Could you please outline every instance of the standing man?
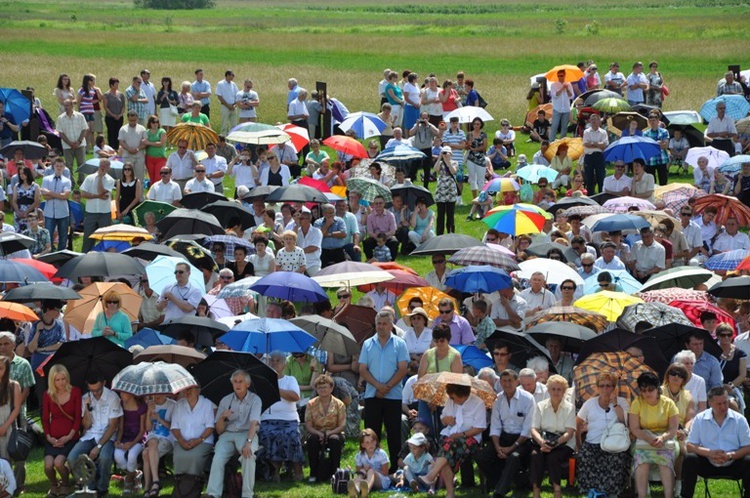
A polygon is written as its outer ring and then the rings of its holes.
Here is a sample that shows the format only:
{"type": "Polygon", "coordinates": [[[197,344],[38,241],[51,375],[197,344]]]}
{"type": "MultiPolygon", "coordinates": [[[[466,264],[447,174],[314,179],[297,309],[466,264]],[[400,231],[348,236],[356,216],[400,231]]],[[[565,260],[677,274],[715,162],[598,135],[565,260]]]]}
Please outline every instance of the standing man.
{"type": "Polygon", "coordinates": [[[654,235],[652,227],[648,226],[640,229],[641,240],[636,242],[633,246],[628,264],[634,277],[642,283],[645,283],[651,275],[663,271],[666,267],[665,255],[666,254],[664,246],[654,240],[654,235]]]}
{"type": "Polygon", "coordinates": [[[212,143],[208,143],[205,148],[205,150],[207,157],[202,160],[201,163],[206,169],[206,178],[208,179],[214,184],[215,192],[219,193],[223,195],[223,177],[225,176],[228,166],[226,159],[216,154],[216,144],[212,143]]]}
{"type": "Polygon", "coordinates": [[[649,128],[643,132],[643,137],[651,138],[659,144],[660,150],[659,154],[649,158],[646,172],[654,176],[658,176],[658,181],[661,186],[667,185],[668,179],[668,164],[669,160],[668,153],[669,134],[667,130],[660,125],[660,116],[658,111],[652,111],[648,116],[649,128]]]}
{"type": "Polygon", "coordinates": [[[123,150],[123,162],[131,162],[134,166],[135,177],[143,181],[146,175],[145,162],[145,141],[147,137],[147,132],[145,127],[139,123],[139,118],[137,111],[130,109],[127,114],[128,123],[121,128],[118,135],[120,146],[123,150]]]}
{"type": "Polygon", "coordinates": [[[235,99],[236,104],[239,109],[239,123],[250,122],[257,122],[257,108],[259,104],[259,98],[257,92],[253,90],[253,83],[251,79],[246,79],[242,90],[237,93],[235,99]]]}
{"type": "Polygon", "coordinates": [[[368,339],[363,343],[359,358],[360,382],[366,384],[364,396],[364,427],[374,430],[380,440],[384,424],[386,429],[390,459],[389,474],[397,469],[398,455],[401,445],[401,420],[402,380],[406,374],[409,360],[409,354],[405,341],[392,333],[393,327],[393,318],[389,311],[379,311],[376,316],[376,335],[368,339]]]}
{"type": "MultiPolygon", "coordinates": [[[[63,104],[65,112],[58,117],[57,128],[62,142],[63,154],[67,168],[73,173],[73,164],[74,158],[78,169],[86,162],[85,154],[87,143],[85,138],[88,131],[88,124],[83,114],[74,110],[74,100],[66,100],[63,104]]],[[[80,182],[82,177],[81,173],[78,173],[78,181],[80,182]]],[[[0,104],[0,116],[2,116],[2,104],[0,104]]]]}
{"type": "Polygon", "coordinates": [[[603,192],[603,186],[606,173],[605,159],[603,153],[609,143],[607,132],[600,128],[601,123],[601,119],[599,115],[595,113],[589,117],[590,128],[585,129],[583,135],[584,157],[584,169],[586,188],[590,196],[595,193],[595,187],[598,188],[598,192],[603,192]]]}
{"type": "Polygon", "coordinates": [[[626,81],[628,90],[627,97],[628,102],[631,107],[639,104],[643,104],[645,100],[644,95],[644,90],[648,89],[649,85],[648,80],[643,73],[644,66],[642,62],[638,61],[633,66],[631,74],[628,76],[626,81]]]}
{"type": "Polygon", "coordinates": [[[236,103],[239,90],[234,80],[235,74],[230,70],[225,71],[225,79],[216,84],[216,95],[221,105],[220,111],[221,119],[221,134],[226,135],[237,123],[237,108],[236,103]]]}
{"type": "Polygon", "coordinates": [[[315,221],[314,227],[319,229],[322,233],[322,244],[321,263],[323,268],[332,264],[339,263],[346,260],[346,254],[343,247],[346,245],[347,227],[343,219],[336,215],[336,208],[330,204],[324,204],[322,207],[322,217],[315,221]]]}
{"type": "Polygon", "coordinates": [[[363,246],[367,262],[372,259],[374,249],[377,244],[376,238],[377,234],[384,233],[388,240],[386,244],[391,252],[392,258],[395,262],[398,251],[398,242],[395,236],[397,227],[394,215],[385,209],[385,199],[381,196],[376,196],[372,203],[374,209],[372,213],[367,216],[366,223],[368,236],[363,242],[363,246]]]}
{"type": "Polygon", "coordinates": [[[604,77],[604,88],[619,94],[619,95],[623,95],[623,90],[627,87],[627,83],[622,72],[619,71],[620,66],[618,62],[612,62],[609,67],[609,72],[606,73],[604,77]]]}
{"type": "Polygon", "coordinates": [[[53,165],[54,174],[44,176],[42,180],[41,189],[41,193],[45,199],[44,216],[45,222],[45,226],[54,240],[54,234],[56,229],[58,232],[58,246],[53,250],[63,250],[67,248],[68,234],[70,222],[70,213],[68,199],[72,186],[71,180],[64,176],[65,164],[63,158],[57,157],[53,165]]]}
{"type": "MultiPolygon", "coordinates": [[[[412,139],[412,146],[420,150],[425,156],[422,160],[423,179],[424,187],[428,187],[430,175],[434,162],[432,159],[432,147],[435,137],[440,137],[440,130],[428,121],[430,116],[427,111],[422,111],[418,119],[415,123],[412,128],[408,130],[408,134],[412,139]]],[[[417,179],[418,167],[415,167],[409,172],[409,176],[413,182],[417,179]]]]}
{"type": "Polygon", "coordinates": [[[300,226],[297,232],[297,245],[302,248],[305,253],[306,265],[306,272],[310,277],[314,276],[320,271],[321,265],[321,258],[323,239],[323,235],[320,229],[312,226],[312,213],[307,209],[303,209],[299,217],[299,222],[300,226]]]}
{"type": "Polygon", "coordinates": [[[111,202],[111,192],[115,185],[115,180],[108,174],[110,167],[110,161],[107,159],[101,159],[97,171],[87,176],[82,184],[80,188],[81,196],[86,199],[84,219],[84,236],[82,252],[87,253],[93,246],[95,241],[89,238],[96,229],[112,225],[111,202]]]}
{"type": "Polygon", "coordinates": [[[212,93],[211,86],[209,82],[203,79],[204,76],[203,69],[199,68],[195,70],[196,80],[191,85],[191,93],[196,101],[200,101],[201,107],[200,112],[210,118],[210,97],[212,93]]]}
{"type": "MultiPolygon", "coordinates": [[[[306,104],[308,93],[304,88],[298,88],[298,93],[297,98],[291,101],[288,105],[287,117],[291,124],[301,127],[306,130],[310,129],[308,121],[309,115],[306,104]]],[[[300,154],[303,158],[306,157],[309,151],[309,145],[305,145],[300,152],[300,154]]]]}
{"type": "Polygon", "coordinates": [[[173,181],[179,184],[181,191],[186,185],[187,181],[193,178],[194,168],[198,165],[198,161],[193,151],[187,148],[188,142],[181,138],[177,143],[177,150],[171,153],[167,161],[166,165],[173,174],[173,181]]]}
{"type": "Polygon", "coordinates": [[[300,88],[298,85],[298,81],[294,78],[289,78],[287,84],[288,88],[287,103],[287,110],[289,109],[289,105],[296,99],[297,99],[299,94],[300,88]]]}
{"type": "Polygon", "coordinates": [[[150,82],[150,71],[147,69],[143,69],[140,73],[141,81],[142,79],[141,88],[148,98],[148,102],[146,103],[147,111],[147,116],[156,115],[155,97],[156,98],[157,91],[153,83],[150,82]]]}
{"type": "Polygon", "coordinates": [[[146,126],[148,118],[148,105],[149,99],[142,87],[142,80],[138,75],[132,78],[132,84],[127,88],[125,93],[128,104],[128,111],[136,111],[137,121],[140,125],[146,126]]]}
{"type": "Polygon", "coordinates": [[[176,283],[171,286],[167,287],[157,301],[156,305],[156,309],[160,312],[164,311],[164,318],[163,323],[168,323],[187,314],[193,314],[204,293],[204,289],[193,286],[189,281],[191,271],[189,263],[177,263],[174,271],[176,283]]]}
{"type": "Polygon", "coordinates": [[[254,492],[256,459],[255,453],[258,449],[258,440],[256,436],[260,426],[261,400],[257,395],[249,391],[251,384],[250,374],[243,370],[236,370],[231,377],[233,392],[223,397],[219,404],[216,412],[215,429],[219,436],[214,447],[214,455],[206,491],[207,496],[215,498],[223,496],[224,479],[225,473],[224,469],[227,462],[239,451],[242,470],[242,497],[252,497],[254,492]]]}
{"type": "Polygon", "coordinates": [[[182,197],[182,192],[178,184],[171,180],[172,170],[167,166],[163,166],[160,171],[161,181],[154,183],[150,188],[147,194],[147,199],[167,203],[177,207],[179,204],[182,197]]]}
{"type": "Polygon", "coordinates": [[[571,103],[574,93],[571,83],[565,81],[566,74],[565,69],[557,72],[558,80],[552,84],[550,89],[553,108],[553,113],[552,124],[549,133],[549,141],[553,142],[556,138],[559,130],[561,138],[566,136],[571,108],[571,103]]]}
{"type": "Polygon", "coordinates": [[[434,320],[433,327],[440,323],[444,323],[450,326],[451,334],[450,345],[454,346],[469,345],[475,343],[475,336],[470,324],[464,317],[458,315],[455,311],[455,307],[454,300],[448,297],[444,297],[439,302],[438,306],[439,316],[434,320]]]}

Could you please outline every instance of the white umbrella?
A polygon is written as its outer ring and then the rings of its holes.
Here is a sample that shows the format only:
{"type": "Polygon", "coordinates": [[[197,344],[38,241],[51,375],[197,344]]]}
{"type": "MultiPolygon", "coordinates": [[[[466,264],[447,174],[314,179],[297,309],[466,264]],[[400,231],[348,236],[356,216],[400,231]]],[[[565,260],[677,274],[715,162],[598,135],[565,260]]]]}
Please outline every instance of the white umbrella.
{"type": "Polygon", "coordinates": [[[444,120],[448,121],[453,117],[458,117],[460,123],[470,123],[477,117],[485,121],[491,121],[495,119],[484,109],[480,107],[466,106],[467,107],[462,107],[448,113],[444,116],[444,120]]]}
{"type": "Polygon", "coordinates": [[[530,279],[533,273],[538,272],[542,272],[545,276],[547,284],[554,284],[559,285],[563,281],[568,279],[572,280],[579,286],[584,286],[584,281],[580,275],[576,271],[566,264],[560,261],[543,258],[537,258],[520,263],[521,270],[514,273],[521,278],[530,279]]]}
{"type": "Polygon", "coordinates": [[[370,264],[348,261],[332,265],[320,271],[313,279],[322,287],[349,287],[369,284],[393,280],[395,277],[391,274],[370,264]]]}
{"type": "Polygon", "coordinates": [[[728,153],[710,146],[704,147],[694,147],[689,149],[684,161],[684,163],[694,168],[698,168],[698,159],[705,156],[708,160],[708,169],[713,170],[721,165],[730,158],[728,153]]]}
{"type": "Polygon", "coordinates": [[[189,281],[191,285],[200,289],[204,289],[205,285],[202,272],[194,266],[183,259],[160,255],[146,266],[146,273],[148,277],[150,288],[155,292],[160,295],[169,287],[176,283],[174,272],[177,264],[187,264],[190,269],[189,281]]]}
{"type": "Polygon", "coordinates": [[[344,121],[339,126],[342,131],[346,132],[353,129],[359,139],[365,139],[376,136],[380,136],[387,125],[383,120],[373,113],[365,112],[356,112],[348,115],[344,121]]]}

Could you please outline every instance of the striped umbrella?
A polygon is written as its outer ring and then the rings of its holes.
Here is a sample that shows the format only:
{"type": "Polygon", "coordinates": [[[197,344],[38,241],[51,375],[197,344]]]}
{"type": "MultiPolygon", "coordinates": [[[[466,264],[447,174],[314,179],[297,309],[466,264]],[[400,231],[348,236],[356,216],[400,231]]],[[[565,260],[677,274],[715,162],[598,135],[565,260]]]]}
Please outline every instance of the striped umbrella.
{"type": "Polygon", "coordinates": [[[554,306],[546,310],[543,310],[532,316],[526,323],[526,329],[530,328],[540,323],[549,322],[569,322],[584,326],[600,332],[604,330],[609,324],[606,316],[592,311],[574,306],[554,306]]]}
{"type": "Polygon", "coordinates": [[[714,221],[717,225],[725,225],[728,218],[733,217],[737,219],[740,226],[750,226],[750,209],[735,197],[718,194],[712,194],[700,198],[694,203],[694,208],[697,213],[701,213],[706,207],[711,206],[715,207],[717,211],[714,221]]]}
{"type": "Polygon", "coordinates": [[[706,122],[717,116],[716,105],[722,101],[726,106],[725,115],[735,121],[746,117],[750,111],[750,105],[743,95],[723,95],[707,100],[703,105],[699,112],[706,122]]]}
{"type": "Polygon", "coordinates": [[[687,205],[689,200],[694,197],[699,198],[708,195],[704,190],[694,188],[682,187],[669,192],[665,192],[662,196],[662,200],[668,208],[672,209],[673,212],[677,213],[683,207],[687,205]]]}
{"type": "Polygon", "coordinates": [[[630,110],[630,106],[627,101],[621,98],[606,98],[596,102],[592,106],[594,109],[610,114],[618,113],[630,110]]]}
{"type": "Polygon", "coordinates": [[[735,320],[730,314],[714,305],[705,301],[695,300],[696,301],[684,300],[676,300],[669,303],[668,306],[683,311],[686,317],[697,327],[703,327],[700,317],[703,312],[711,312],[715,314],[719,324],[724,323],[729,324],[734,330],[735,324],[735,320]]]}
{"type": "Polygon", "coordinates": [[[512,206],[500,206],[491,210],[482,220],[486,225],[497,230],[514,236],[523,234],[536,233],[540,233],[546,220],[545,216],[539,213],[518,207],[518,205],[512,206]]]}
{"type": "Polygon", "coordinates": [[[520,270],[520,266],[512,257],[505,253],[486,246],[475,246],[462,249],[452,255],[448,260],[450,263],[463,266],[476,265],[487,265],[503,269],[507,272],[520,270]]]}
{"type": "Polygon", "coordinates": [[[516,191],[520,190],[520,186],[516,180],[509,178],[499,177],[486,182],[482,189],[483,191],[490,192],[509,192],[516,191]]]}
{"type": "Polygon", "coordinates": [[[276,127],[288,134],[295,149],[298,152],[310,142],[308,129],[288,123],[281,125],[276,125],[276,127]]]}
{"type": "Polygon", "coordinates": [[[750,251],[741,249],[737,249],[712,256],[706,261],[705,266],[707,269],[715,271],[731,271],[736,269],[744,259],[750,256],[750,251]]]}
{"type": "Polygon", "coordinates": [[[375,197],[379,196],[383,197],[386,203],[392,202],[392,197],[390,189],[378,181],[370,178],[361,177],[347,179],[347,188],[351,191],[355,191],[360,194],[360,198],[369,202],[374,202],[375,197]]]}
{"type": "Polygon", "coordinates": [[[376,114],[368,112],[356,112],[348,115],[344,121],[339,126],[342,131],[346,132],[350,130],[354,131],[359,139],[366,139],[375,136],[381,135],[387,124],[380,118],[376,114]]]}

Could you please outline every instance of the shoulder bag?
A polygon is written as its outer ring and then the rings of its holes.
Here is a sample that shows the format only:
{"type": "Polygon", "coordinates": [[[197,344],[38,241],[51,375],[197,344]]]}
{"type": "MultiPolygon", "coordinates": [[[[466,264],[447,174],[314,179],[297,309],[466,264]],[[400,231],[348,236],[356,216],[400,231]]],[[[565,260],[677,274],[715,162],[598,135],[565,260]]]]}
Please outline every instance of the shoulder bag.
{"type": "MultiPolygon", "coordinates": [[[[27,461],[33,442],[33,437],[25,430],[18,427],[17,417],[13,423],[8,441],[7,450],[9,457],[15,462],[27,461]]],[[[14,411],[14,393],[10,391],[11,400],[10,398],[11,413],[14,411]]]]}
{"type": "Polygon", "coordinates": [[[609,424],[601,438],[600,446],[603,451],[610,453],[620,453],[629,449],[631,443],[630,438],[630,432],[628,428],[615,417],[613,421],[609,424]]]}

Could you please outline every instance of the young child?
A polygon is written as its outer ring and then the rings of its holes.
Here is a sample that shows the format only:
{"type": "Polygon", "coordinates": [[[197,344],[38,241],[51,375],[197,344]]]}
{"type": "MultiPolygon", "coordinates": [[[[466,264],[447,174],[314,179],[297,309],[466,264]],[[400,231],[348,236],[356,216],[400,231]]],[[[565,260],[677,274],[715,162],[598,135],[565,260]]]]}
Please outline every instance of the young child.
{"type": "MultiPolygon", "coordinates": [[[[420,486],[416,478],[425,475],[429,472],[429,466],[433,463],[434,459],[429,452],[429,443],[425,435],[421,433],[415,433],[407,442],[410,452],[404,460],[403,476],[411,488],[415,493],[420,491],[420,486]]],[[[434,494],[434,487],[430,485],[428,493],[434,494]]]]}
{"type": "Polygon", "coordinates": [[[371,262],[375,261],[380,262],[388,262],[392,261],[392,256],[390,250],[387,246],[386,243],[388,239],[384,232],[382,232],[377,234],[376,239],[377,246],[373,249],[373,257],[371,262]]]}
{"type": "Polygon", "coordinates": [[[500,138],[494,138],[492,147],[491,145],[486,153],[491,162],[493,170],[504,169],[510,168],[511,164],[508,158],[508,153],[506,148],[503,144],[503,140],[500,138]]]}
{"type": "Polygon", "coordinates": [[[118,468],[126,470],[124,482],[123,494],[134,493],[134,489],[138,464],[138,457],[143,449],[143,440],[145,433],[145,425],[147,406],[130,393],[119,392],[124,416],[120,418],[117,438],[115,444],[114,459],[118,468]]]}
{"type": "Polygon", "coordinates": [[[467,221],[474,221],[474,216],[476,213],[478,219],[483,218],[486,213],[492,208],[493,204],[493,199],[491,195],[486,191],[480,191],[476,199],[472,200],[472,204],[470,212],[467,217],[467,221]]]}
{"type": "Polygon", "coordinates": [[[172,451],[173,447],[173,438],[170,432],[172,413],[176,402],[163,394],[158,394],[148,398],[145,428],[148,434],[143,452],[143,464],[145,496],[158,496],[161,486],[158,471],[160,458],[172,451]]]}
{"type": "Polygon", "coordinates": [[[350,498],[366,497],[370,490],[388,489],[391,481],[388,475],[388,470],[390,463],[387,453],[380,448],[379,441],[375,432],[371,429],[365,429],[360,433],[359,440],[359,451],[355,457],[355,462],[357,474],[355,478],[349,481],[348,486],[348,494],[350,498]]]}
{"type": "Polygon", "coordinates": [[[528,166],[527,156],[524,154],[519,154],[518,159],[518,165],[517,163],[516,172],[524,167],[528,166]]]}
{"type": "Polygon", "coordinates": [[[492,319],[488,316],[487,311],[488,307],[487,302],[481,299],[477,299],[472,304],[472,314],[477,319],[478,323],[475,329],[476,339],[476,346],[480,349],[486,350],[485,340],[494,333],[496,327],[492,319]]]}

